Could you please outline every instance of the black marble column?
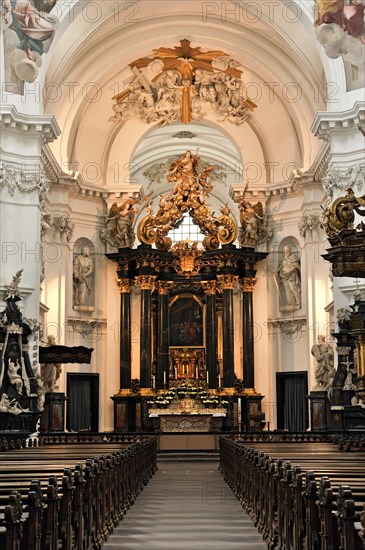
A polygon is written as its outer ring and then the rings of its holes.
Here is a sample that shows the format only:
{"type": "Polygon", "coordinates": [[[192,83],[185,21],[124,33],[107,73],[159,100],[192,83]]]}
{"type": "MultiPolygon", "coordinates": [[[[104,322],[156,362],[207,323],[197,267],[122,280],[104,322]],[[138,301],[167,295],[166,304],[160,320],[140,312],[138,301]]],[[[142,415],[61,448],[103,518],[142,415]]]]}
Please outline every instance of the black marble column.
{"type": "Polygon", "coordinates": [[[225,388],[234,388],[234,336],[233,303],[233,289],[237,281],[237,277],[232,275],[219,275],[218,278],[222,291],[222,316],[223,356],[223,379],[225,388]]]}
{"type": "Polygon", "coordinates": [[[218,388],[218,367],[217,344],[217,319],[216,296],[216,285],[215,280],[211,282],[206,282],[202,283],[206,297],[206,365],[209,376],[209,388],[218,388]]]}
{"type": "Polygon", "coordinates": [[[121,293],[120,314],[120,389],[131,389],[131,304],[130,297],[131,287],[129,279],[119,279],[118,284],[121,293]]]}
{"type": "Polygon", "coordinates": [[[159,282],[158,292],[159,290],[158,305],[158,342],[157,365],[157,388],[160,389],[169,387],[169,309],[168,304],[170,283],[166,282],[159,282]]]}
{"type": "Polygon", "coordinates": [[[241,279],[243,294],[242,329],[243,347],[243,379],[245,388],[254,389],[255,382],[254,379],[254,336],[253,313],[253,289],[257,279],[250,278],[241,279]]]}
{"type": "Polygon", "coordinates": [[[138,281],[140,285],[141,291],[140,337],[140,384],[141,388],[151,388],[151,371],[152,349],[152,343],[151,339],[152,333],[152,307],[151,295],[155,277],[151,276],[139,276],[138,281]]]}

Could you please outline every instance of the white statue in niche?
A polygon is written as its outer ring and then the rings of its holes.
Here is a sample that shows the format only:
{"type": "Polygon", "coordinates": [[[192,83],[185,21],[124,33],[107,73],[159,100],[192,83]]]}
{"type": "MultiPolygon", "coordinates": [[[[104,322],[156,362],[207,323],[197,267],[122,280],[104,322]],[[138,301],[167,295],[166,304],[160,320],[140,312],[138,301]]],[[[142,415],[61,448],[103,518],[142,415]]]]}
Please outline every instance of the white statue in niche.
{"type": "MultiPolygon", "coordinates": [[[[45,392],[53,392],[56,386],[62,372],[62,368],[61,364],[55,363],[50,363],[48,364],[41,364],[41,377],[43,384],[45,392]]],[[[56,337],[50,334],[47,338],[47,346],[51,346],[56,345],[56,337]]]]}
{"type": "Polygon", "coordinates": [[[81,253],[74,258],[73,275],[74,297],[74,306],[85,306],[92,287],[92,274],[94,270],[93,260],[90,257],[90,252],[88,247],[84,246],[81,253]]]}
{"type": "Polygon", "coordinates": [[[288,306],[293,309],[300,309],[301,305],[301,271],[300,260],[292,250],[292,246],[285,245],[283,249],[283,257],[280,265],[278,271],[279,278],[284,290],[285,302],[284,307],[288,306]]]}
{"type": "Polygon", "coordinates": [[[318,335],[317,344],[314,344],[310,350],[316,361],[315,370],[316,385],[313,391],[320,391],[328,389],[332,385],[335,372],[334,367],[334,352],[331,346],[326,340],[325,335],[318,335]]]}

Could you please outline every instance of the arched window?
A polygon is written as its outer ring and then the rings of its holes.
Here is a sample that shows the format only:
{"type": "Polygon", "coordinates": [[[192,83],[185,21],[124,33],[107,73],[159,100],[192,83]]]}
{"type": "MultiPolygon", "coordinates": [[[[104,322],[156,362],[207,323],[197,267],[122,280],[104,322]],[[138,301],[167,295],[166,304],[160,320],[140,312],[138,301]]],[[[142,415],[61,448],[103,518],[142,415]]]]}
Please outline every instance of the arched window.
{"type": "Polygon", "coordinates": [[[201,232],[199,226],[194,224],[190,216],[189,215],[185,215],[180,225],[175,229],[169,232],[169,236],[172,240],[173,244],[181,241],[196,242],[201,243],[205,236],[201,232]]]}

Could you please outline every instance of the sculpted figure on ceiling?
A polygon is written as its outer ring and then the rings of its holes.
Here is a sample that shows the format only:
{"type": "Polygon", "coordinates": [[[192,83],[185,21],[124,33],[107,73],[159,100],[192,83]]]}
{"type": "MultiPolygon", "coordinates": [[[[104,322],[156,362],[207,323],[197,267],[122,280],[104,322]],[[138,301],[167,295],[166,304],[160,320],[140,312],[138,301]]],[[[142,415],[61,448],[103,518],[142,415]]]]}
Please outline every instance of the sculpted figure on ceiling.
{"type": "Polygon", "coordinates": [[[316,0],[316,12],[315,19],[316,35],[318,40],[323,46],[328,57],[332,58],[336,58],[341,55],[354,66],[363,67],[365,56],[365,25],[364,21],[365,7],[365,0],[316,0]]]}
{"type": "Polygon", "coordinates": [[[119,123],[123,123],[132,118],[139,118],[147,123],[157,123],[161,126],[180,120],[188,124],[192,119],[200,119],[210,112],[214,112],[219,121],[228,121],[236,125],[241,125],[256,106],[247,96],[241,76],[243,71],[237,68],[239,64],[221,51],[202,52],[200,47],[191,48],[189,40],[182,40],[180,46],[173,48],[160,48],[154,51],[154,56],[135,60],[130,66],[134,76],[127,88],[113,98],[116,102],[113,106],[114,114],[109,120],[119,123]],[[148,78],[154,67],[157,67],[157,74],[152,78],[148,78]]]}

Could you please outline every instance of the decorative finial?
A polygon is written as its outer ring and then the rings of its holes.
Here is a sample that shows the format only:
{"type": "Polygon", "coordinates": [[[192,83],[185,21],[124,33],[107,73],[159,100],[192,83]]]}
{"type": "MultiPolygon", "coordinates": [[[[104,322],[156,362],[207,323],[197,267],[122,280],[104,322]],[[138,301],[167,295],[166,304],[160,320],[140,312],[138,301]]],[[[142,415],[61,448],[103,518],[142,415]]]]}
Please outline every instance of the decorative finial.
{"type": "Polygon", "coordinates": [[[5,299],[6,300],[13,298],[19,297],[19,286],[21,279],[23,271],[23,269],[21,269],[14,275],[11,284],[5,287],[7,292],[5,299]]]}

